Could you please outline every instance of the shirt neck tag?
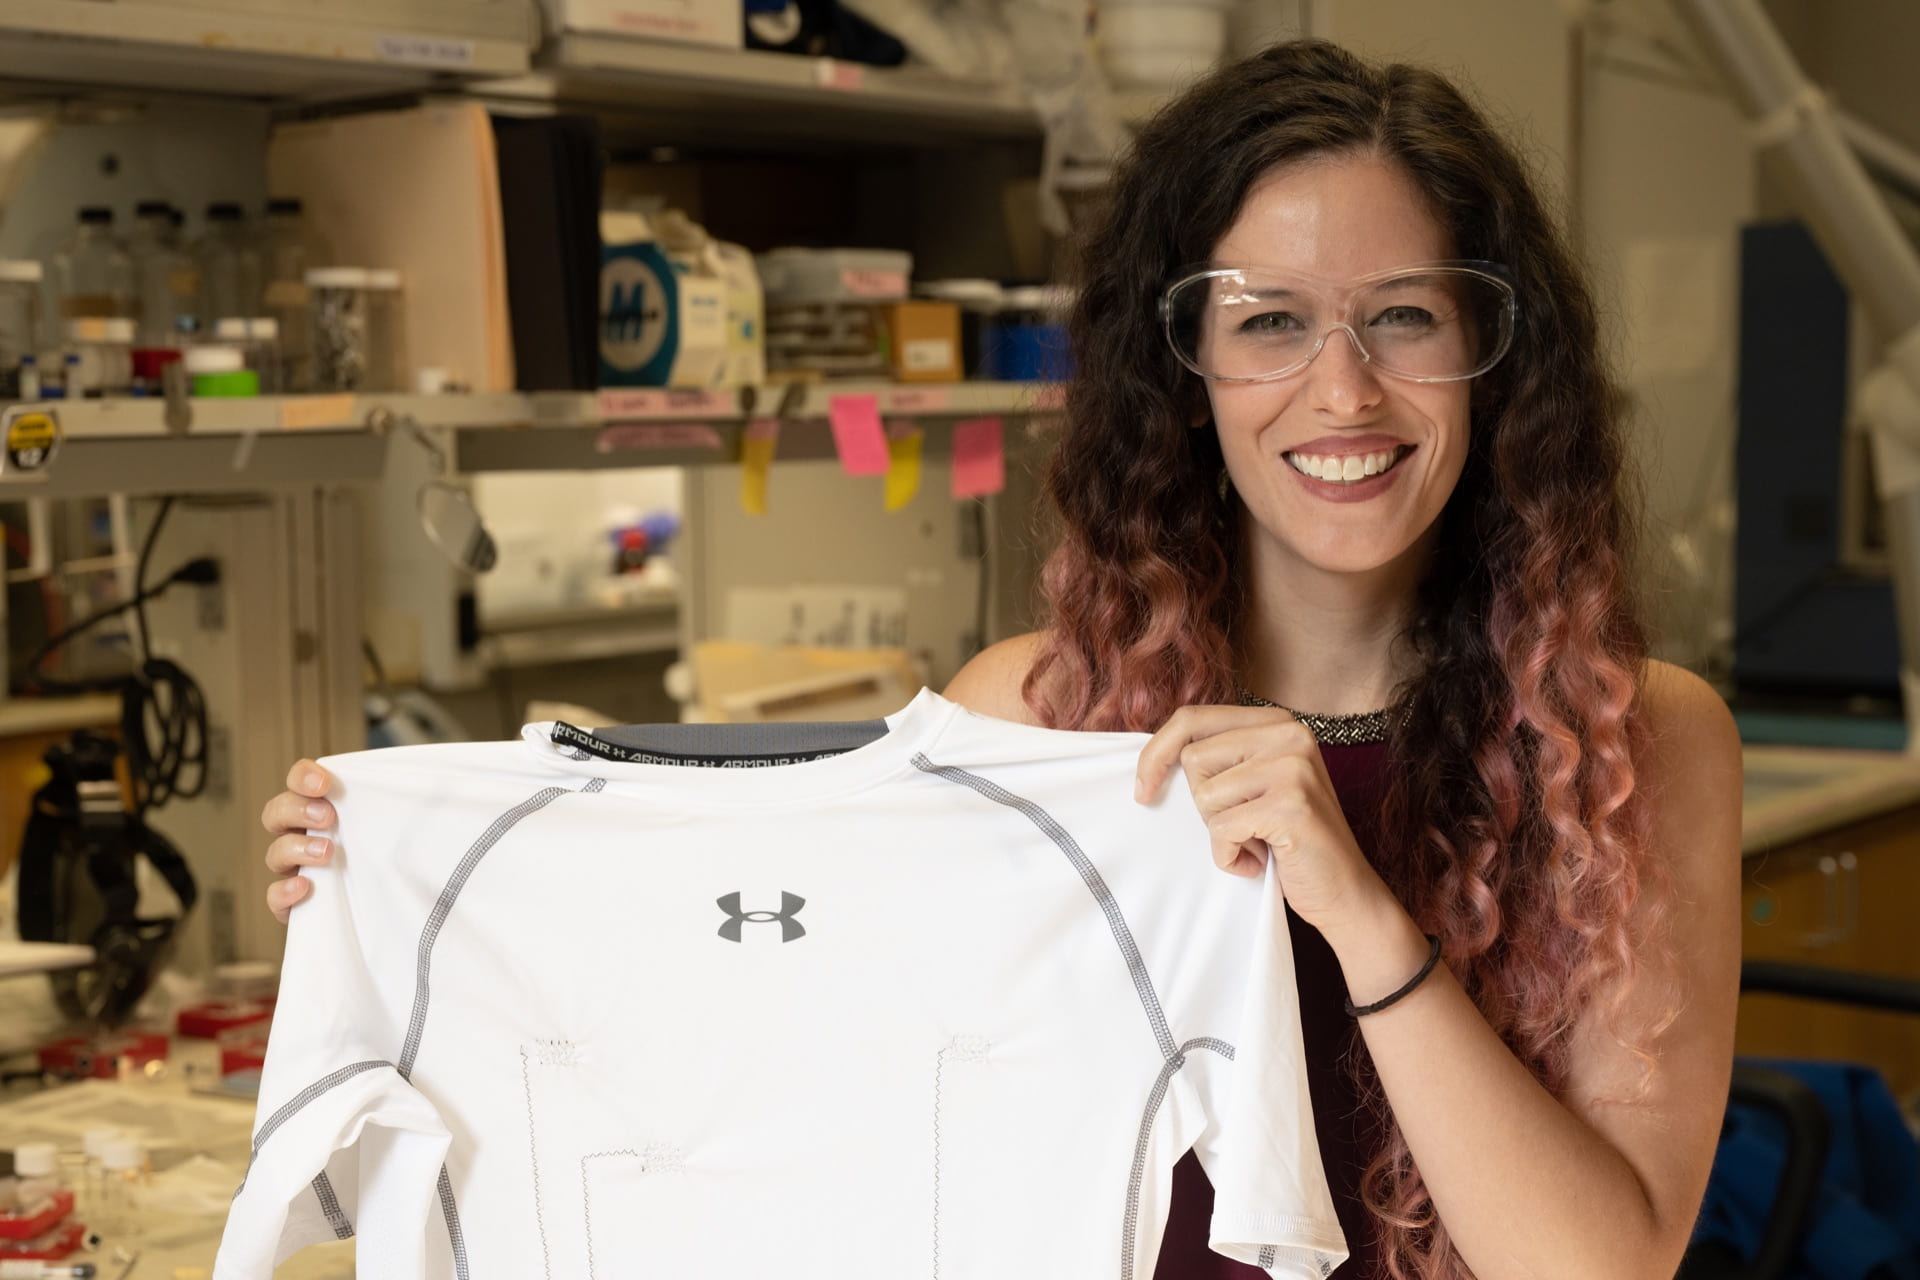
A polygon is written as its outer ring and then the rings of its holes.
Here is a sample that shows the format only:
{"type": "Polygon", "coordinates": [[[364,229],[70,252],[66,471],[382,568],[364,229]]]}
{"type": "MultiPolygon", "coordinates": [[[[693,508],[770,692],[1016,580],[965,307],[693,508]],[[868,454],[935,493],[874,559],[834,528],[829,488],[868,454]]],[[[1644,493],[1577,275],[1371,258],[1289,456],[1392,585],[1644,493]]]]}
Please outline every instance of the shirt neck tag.
{"type": "Polygon", "coordinates": [[[576,758],[588,757],[611,762],[701,768],[746,768],[777,767],[833,758],[853,749],[850,745],[777,752],[679,752],[625,745],[563,722],[555,722],[550,735],[553,743],[576,758]]]}

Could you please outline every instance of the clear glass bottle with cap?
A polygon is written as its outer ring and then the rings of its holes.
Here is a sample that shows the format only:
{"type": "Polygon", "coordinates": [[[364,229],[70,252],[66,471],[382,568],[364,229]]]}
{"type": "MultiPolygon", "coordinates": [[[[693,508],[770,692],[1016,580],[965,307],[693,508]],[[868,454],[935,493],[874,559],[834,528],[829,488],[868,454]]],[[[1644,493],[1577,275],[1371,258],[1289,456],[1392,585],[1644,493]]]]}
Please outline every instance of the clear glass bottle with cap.
{"type": "Polygon", "coordinates": [[[240,203],[223,201],[210,204],[206,212],[207,225],[195,245],[194,256],[200,271],[202,291],[200,318],[208,332],[223,317],[250,317],[261,313],[263,286],[261,258],[240,203]]]}
{"type": "Polygon", "coordinates": [[[369,315],[371,309],[369,271],[362,267],[338,266],[310,269],[306,276],[310,300],[313,390],[324,393],[372,390],[369,367],[370,352],[369,315]]]}
{"type": "Polygon", "coordinates": [[[96,1215],[99,1220],[95,1224],[102,1232],[124,1232],[133,1229],[135,1215],[150,1179],[145,1152],[139,1141],[121,1135],[105,1143],[102,1156],[103,1173],[102,1186],[96,1215]]]}
{"type": "Polygon", "coordinates": [[[104,1174],[104,1154],[108,1144],[124,1135],[118,1128],[110,1126],[93,1126],[85,1130],[82,1136],[82,1151],[86,1161],[83,1182],[75,1189],[81,1198],[79,1207],[86,1213],[92,1214],[99,1202],[104,1174]]]}
{"type": "Polygon", "coordinates": [[[90,206],[80,209],[76,229],[54,258],[54,284],[61,318],[133,316],[134,310],[134,275],[130,256],[114,230],[113,209],[102,206],[90,206]]]}
{"type": "Polygon", "coordinates": [[[310,390],[312,346],[308,331],[310,302],[306,280],[307,270],[325,263],[326,255],[306,221],[301,200],[282,197],[268,201],[263,247],[264,295],[262,313],[274,319],[278,325],[280,367],[273,381],[284,393],[296,393],[310,390]]]}
{"type": "Polygon", "coordinates": [[[33,260],[0,260],[0,399],[38,399],[37,364],[43,342],[40,306],[44,275],[41,263],[33,260]],[[31,395],[22,385],[24,369],[33,369],[31,395]]]}
{"type": "Polygon", "coordinates": [[[60,1174],[60,1183],[72,1192],[75,1198],[75,1213],[81,1210],[88,1183],[88,1158],[83,1150],[76,1149],[70,1150],[64,1149],[59,1152],[60,1174]]]}
{"type": "Polygon", "coordinates": [[[182,213],[165,201],[149,200],[137,205],[135,225],[127,241],[135,278],[138,328],[136,344],[139,349],[174,350],[197,330],[200,287],[198,269],[181,240],[182,213]]]}

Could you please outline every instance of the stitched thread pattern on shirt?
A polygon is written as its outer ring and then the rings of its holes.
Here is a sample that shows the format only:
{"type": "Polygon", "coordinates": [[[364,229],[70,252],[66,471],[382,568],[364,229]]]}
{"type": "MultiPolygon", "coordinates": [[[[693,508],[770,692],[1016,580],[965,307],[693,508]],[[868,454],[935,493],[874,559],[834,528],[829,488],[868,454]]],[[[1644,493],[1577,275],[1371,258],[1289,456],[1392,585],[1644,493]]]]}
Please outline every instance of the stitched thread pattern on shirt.
{"type": "MultiPolygon", "coordinates": [[[[530,1056],[526,1045],[520,1048],[529,1137],[529,1150],[536,1224],[542,1248],[544,1274],[551,1280],[551,1266],[550,1249],[545,1231],[537,1153],[537,1134],[530,1080],[530,1056]]],[[[535,1041],[537,1046],[548,1042],[535,1041]]]]}
{"type": "Polygon", "coordinates": [[[469,1280],[469,1270],[465,1246],[447,1166],[442,1163],[437,1182],[438,1195],[447,1228],[454,1261],[457,1280],[469,1280]]]}
{"type": "Polygon", "coordinates": [[[911,762],[920,770],[966,786],[986,798],[1021,812],[1055,843],[1080,874],[1097,901],[1120,948],[1163,1055],[1163,1065],[1142,1120],[1127,1197],[1122,1246],[1122,1278],[1129,1280],[1134,1276],[1134,1252],[1150,1130],[1173,1077],[1185,1064],[1187,1052],[1206,1048],[1232,1061],[1235,1051],[1230,1043],[1206,1036],[1177,1047],[1136,942],[1107,883],[1071,835],[1044,808],[958,767],[935,765],[924,753],[916,753],[911,762]]]}
{"type": "Polygon", "coordinates": [[[1173,1060],[1179,1052],[1137,945],[1107,883],[1070,834],[1043,807],[1013,794],[985,779],[956,767],[935,765],[924,753],[916,753],[911,762],[919,769],[967,787],[990,800],[1021,812],[1052,840],[1080,874],[1106,918],[1128,966],[1135,987],[1158,1042],[1163,1059],[1173,1060]]]}
{"type": "Polygon", "coordinates": [[[235,1198],[243,1191],[248,1177],[261,1149],[279,1128],[301,1109],[337,1085],[368,1070],[395,1065],[384,1060],[366,1060],[343,1067],[312,1083],[280,1107],[260,1128],[254,1137],[248,1167],[235,1194],[235,1198]]]}
{"type": "Polygon", "coordinates": [[[566,1068],[578,1067],[580,1061],[578,1046],[574,1041],[559,1039],[534,1039],[533,1044],[536,1055],[543,1066],[566,1068]]]}
{"type": "Polygon", "coordinates": [[[1144,1110],[1135,1150],[1127,1195],[1122,1244],[1122,1280],[1131,1280],[1135,1273],[1134,1258],[1141,1196],[1152,1127],[1174,1076],[1185,1066],[1189,1052],[1204,1049],[1218,1053],[1229,1061],[1234,1060],[1235,1050],[1232,1045],[1219,1039],[1202,1037],[1188,1042],[1163,1065],[1144,1110]]]}
{"type": "Polygon", "coordinates": [[[949,1059],[956,1062],[973,1063],[985,1061],[992,1045],[985,1037],[972,1035],[957,1036],[937,1054],[934,1086],[932,1247],[933,1259],[932,1280],[938,1280],[940,1273],[940,1197],[942,1170],[942,1129],[944,1068],[949,1059]]]}
{"type": "Polygon", "coordinates": [[[311,1182],[321,1209],[337,1239],[348,1239],[354,1234],[352,1225],[341,1206],[324,1168],[311,1182]]]}
{"type": "MultiPolygon", "coordinates": [[[[430,969],[432,953],[437,937],[467,880],[487,853],[521,819],[537,811],[561,796],[574,793],[567,788],[549,787],[539,791],[495,820],[463,857],[441,892],[422,932],[417,950],[415,995],[406,1039],[396,1067],[402,1077],[410,1081],[413,1064],[417,1059],[430,999],[430,969]]],[[[605,779],[595,777],[579,789],[582,793],[597,792],[605,786],[605,779]]]]}
{"type": "Polygon", "coordinates": [[[591,1153],[581,1158],[582,1203],[585,1228],[589,1280],[595,1280],[589,1160],[611,1158],[626,1158],[639,1160],[641,1173],[683,1173],[685,1166],[685,1151],[672,1143],[656,1142],[647,1144],[639,1150],[628,1148],[591,1153]]]}

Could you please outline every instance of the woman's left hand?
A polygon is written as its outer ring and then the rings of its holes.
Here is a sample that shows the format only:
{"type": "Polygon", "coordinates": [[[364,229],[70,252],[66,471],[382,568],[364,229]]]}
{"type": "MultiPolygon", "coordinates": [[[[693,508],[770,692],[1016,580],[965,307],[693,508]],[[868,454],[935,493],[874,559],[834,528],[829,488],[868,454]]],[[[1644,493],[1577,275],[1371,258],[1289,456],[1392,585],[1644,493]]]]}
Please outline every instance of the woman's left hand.
{"type": "Polygon", "coordinates": [[[1326,933],[1335,922],[1360,914],[1389,892],[1360,850],[1341,809],[1314,736],[1287,711],[1272,707],[1190,706],[1178,710],[1143,748],[1137,767],[1136,800],[1145,804],[1159,794],[1171,769],[1183,769],[1195,801],[1211,832],[1213,861],[1225,871],[1249,877],[1263,874],[1266,858],[1273,856],[1286,901],[1303,920],[1326,933]]]}

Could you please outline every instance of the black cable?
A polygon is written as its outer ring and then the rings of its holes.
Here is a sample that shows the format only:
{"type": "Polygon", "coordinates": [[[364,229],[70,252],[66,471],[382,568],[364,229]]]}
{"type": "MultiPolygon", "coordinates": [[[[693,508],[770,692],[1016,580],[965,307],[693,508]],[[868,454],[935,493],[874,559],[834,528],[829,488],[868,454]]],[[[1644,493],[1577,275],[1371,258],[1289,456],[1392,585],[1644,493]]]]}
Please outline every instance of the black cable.
{"type": "Polygon", "coordinates": [[[83,618],[50,637],[25,663],[26,679],[43,691],[55,693],[73,693],[98,692],[105,681],[66,681],[42,674],[38,669],[42,662],[64,644],[81,633],[110,618],[135,608],[136,601],[128,600],[83,618]]]}
{"type": "Polygon", "coordinates": [[[204,791],[206,780],[206,713],[201,689],[183,669],[163,658],[147,662],[142,678],[123,681],[121,727],[134,787],[135,811],[143,814],[176,798],[192,798],[204,791]]]}
{"type": "Polygon", "coordinates": [[[205,791],[207,712],[200,687],[184,669],[167,659],[145,656],[133,672],[86,681],[64,681],[42,674],[38,668],[55,651],[81,633],[129,610],[139,616],[143,650],[147,649],[144,604],[179,582],[206,584],[219,582],[219,565],[205,556],[190,561],[153,588],[144,587],[144,578],[160,524],[168,508],[164,505],[137,562],[134,597],[77,621],[46,641],[27,664],[26,680],[39,692],[69,694],[108,692],[120,695],[122,743],[127,755],[136,815],[161,806],[176,798],[191,798],[205,791]]]}
{"type": "Polygon", "coordinates": [[[376,692],[390,695],[391,691],[384,666],[370,637],[363,637],[362,644],[363,656],[371,668],[374,678],[376,692]]]}
{"type": "Polygon", "coordinates": [[[166,494],[143,543],[136,565],[134,600],[142,660],[151,660],[150,635],[145,608],[146,575],[159,534],[173,506],[175,496],[166,494]]]}
{"type": "Polygon", "coordinates": [[[204,791],[206,780],[206,716],[202,691],[188,673],[174,662],[153,657],[145,607],[147,574],[160,533],[176,499],[166,494],[147,533],[136,566],[134,598],[142,651],[141,680],[128,682],[123,689],[122,730],[128,753],[130,775],[135,779],[135,812],[161,807],[174,797],[191,798],[204,791]],[[181,783],[188,769],[194,770],[191,783],[181,783]],[[148,732],[151,711],[153,735],[148,732]]]}

